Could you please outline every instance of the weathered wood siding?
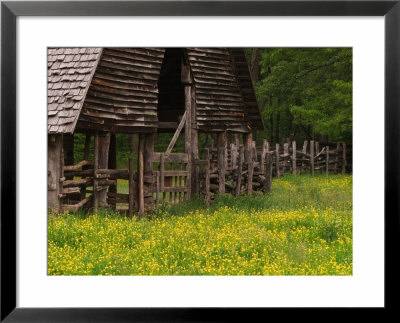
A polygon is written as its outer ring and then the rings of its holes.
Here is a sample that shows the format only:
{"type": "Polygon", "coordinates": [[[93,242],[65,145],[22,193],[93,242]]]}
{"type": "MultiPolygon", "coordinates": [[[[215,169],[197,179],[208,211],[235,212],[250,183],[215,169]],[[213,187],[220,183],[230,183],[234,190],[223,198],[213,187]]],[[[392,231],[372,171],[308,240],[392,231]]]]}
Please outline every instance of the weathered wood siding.
{"type": "Polygon", "coordinates": [[[244,102],[234,73],[231,56],[228,48],[187,48],[187,55],[194,80],[196,95],[195,99],[196,103],[196,114],[197,127],[199,130],[211,132],[220,131],[248,132],[250,128],[247,119],[244,102]]]}
{"type": "Polygon", "coordinates": [[[256,98],[249,68],[246,58],[244,50],[241,48],[231,48],[230,51],[234,62],[235,72],[242,95],[243,99],[246,109],[247,118],[249,122],[252,129],[259,130],[264,130],[263,121],[256,98]]]}
{"type": "Polygon", "coordinates": [[[147,132],[155,132],[158,120],[157,116],[158,88],[157,84],[164,55],[164,49],[150,48],[105,48],[103,52],[88,91],[77,126],[82,128],[124,133],[147,132]]]}

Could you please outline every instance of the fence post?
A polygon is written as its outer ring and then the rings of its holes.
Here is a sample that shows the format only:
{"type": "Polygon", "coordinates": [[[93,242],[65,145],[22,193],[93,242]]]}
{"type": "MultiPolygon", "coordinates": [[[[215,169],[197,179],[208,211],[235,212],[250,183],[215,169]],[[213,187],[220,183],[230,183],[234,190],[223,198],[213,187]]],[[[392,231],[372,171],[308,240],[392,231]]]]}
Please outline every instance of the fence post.
{"type": "Polygon", "coordinates": [[[263,141],[262,151],[260,161],[260,168],[261,174],[265,174],[265,164],[267,149],[268,142],[265,138],[263,141]]]}
{"type": "Polygon", "coordinates": [[[99,193],[98,186],[98,178],[99,158],[99,136],[98,131],[96,131],[94,139],[94,162],[93,181],[93,185],[94,211],[97,212],[99,199],[98,197],[99,193]]]}
{"type": "Polygon", "coordinates": [[[280,177],[279,162],[279,145],[277,142],[276,147],[276,153],[275,151],[276,158],[275,156],[276,160],[276,175],[278,179],[280,177]]]}
{"type": "Polygon", "coordinates": [[[244,157],[244,147],[240,147],[239,152],[239,162],[237,174],[236,187],[236,196],[237,198],[240,194],[241,188],[241,182],[243,165],[244,157]]]}
{"type": "Polygon", "coordinates": [[[317,140],[315,143],[315,155],[318,155],[320,151],[319,148],[319,143],[317,140]]]}
{"type": "MultiPolygon", "coordinates": [[[[305,154],[306,154],[307,150],[308,141],[304,141],[303,146],[302,153],[305,154]]],[[[305,156],[303,154],[302,159],[302,164],[301,169],[302,167],[302,172],[304,172],[305,165],[304,160],[305,156]]]]}
{"type": "Polygon", "coordinates": [[[346,154],[346,143],[342,143],[343,151],[343,159],[342,170],[342,174],[345,174],[346,170],[347,163],[346,154]]]}
{"type": "Polygon", "coordinates": [[[326,175],[330,174],[329,173],[329,146],[326,146],[326,175]]]}
{"type": "Polygon", "coordinates": [[[205,173],[205,188],[206,202],[208,206],[210,202],[210,152],[208,148],[206,149],[205,150],[205,158],[207,162],[205,173]]]}
{"type": "Polygon", "coordinates": [[[294,175],[296,175],[296,165],[297,161],[296,154],[296,141],[292,141],[292,170],[294,175]]]}
{"type": "Polygon", "coordinates": [[[129,158],[129,200],[128,216],[131,217],[133,216],[134,202],[134,197],[135,199],[134,192],[134,182],[133,180],[134,176],[133,163],[133,159],[131,158],[129,158]]]}
{"type": "Polygon", "coordinates": [[[336,149],[336,155],[334,167],[334,173],[337,174],[338,172],[339,156],[340,143],[338,141],[336,149]]]}
{"type": "Polygon", "coordinates": [[[266,158],[265,175],[266,176],[265,183],[265,192],[269,192],[271,191],[272,177],[272,152],[271,155],[268,151],[266,158]]]}
{"type": "Polygon", "coordinates": [[[311,175],[314,175],[314,142],[312,139],[310,142],[310,157],[311,171],[311,175]]]}
{"type": "Polygon", "coordinates": [[[138,196],[139,214],[141,217],[144,213],[144,146],[145,142],[144,139],[144,135],[139,135],[138,159],[138,196]]]}

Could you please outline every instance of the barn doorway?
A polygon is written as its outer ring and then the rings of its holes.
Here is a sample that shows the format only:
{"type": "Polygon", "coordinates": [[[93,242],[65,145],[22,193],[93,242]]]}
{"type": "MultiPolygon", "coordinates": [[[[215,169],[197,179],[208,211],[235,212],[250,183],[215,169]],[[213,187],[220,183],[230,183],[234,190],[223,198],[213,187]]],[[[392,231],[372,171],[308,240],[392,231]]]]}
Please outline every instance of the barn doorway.
{"type": "Polygon", "coordinates": [[[181,66],[184,59],[184,52],[183,48],[167,48],[165,52],[164,59],[161,68],[158,84],[159,93],[158,96],[158,110],[159,132],[173,132],[177,129],[178,124],[184,113],[185,109],[184,85],[181,81],[181,66]]]}

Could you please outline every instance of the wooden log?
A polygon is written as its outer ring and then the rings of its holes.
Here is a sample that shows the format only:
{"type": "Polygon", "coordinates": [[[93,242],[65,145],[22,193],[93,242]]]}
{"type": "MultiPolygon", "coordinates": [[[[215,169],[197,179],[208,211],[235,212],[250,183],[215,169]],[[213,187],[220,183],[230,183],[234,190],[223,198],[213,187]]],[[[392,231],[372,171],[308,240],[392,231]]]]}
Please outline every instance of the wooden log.
{"type": "Polygon", "coordinates": [[[164,154],[162,154],[160,158],[160,190],[162,198],[163,201],[165,197],[164,192],[165,174],[164,154]]]}
{"type": "Polygon", "coordinates": [[[85,179],[71,180],[67,180],[63,181],[62,186],[65,187],[71,187],[86,186],[90,186],[93,184],[93,180],[90,178],[83,178],[85,179]]]}
{"type": "Polygon", "coordinates": [[[236,169],[238,165],[238,147],[235,143],[231,143],[231,167],[232,169],[236,169]]]}
{"type": "Polygon", "coordinates": [[[207,205],[209,205],[210,201],[210,153],[208,148],[206,149],[205,150],[205,158],[207,162],[206,168],[205,171],[205,196],[207,205]]]}
{"type": "Polygon", "coordinates": [[[247,188],[248,190],[248,194],[252,194],[253,192],[253,182],[254,164],[254,158],[256,158],[256,156],[254,156],[253,141],[252,143],[252,150],[251,148],[250,153],[248,156],[247,166],[248,168],[248,184],[247,188]]]}
{"type": "Polygon", "coordinates": [[[144,135],[140,134],[139,137],[138,158],[138,179],[137,183],[138,187],[138,197],[139,215],[142,216],[144,215],[144,182],[143,178],[144,174],[144,148],[145,140],[144,135]]]}
{"type": "MultiPolygon", "coordinates": [[[[304,141],[302,151],[303,156],[305,155],[309,156],[307,154],[307,149],[308,141],[304,141]]],[[[302,170],[300,171],[304,172],[305,164],[305,163],[303,160],[301,166],[302,170]]]]}
{"type": "Polygon", "coordinates": [[[160,186],[160,174],[158,171],[156,179],[156,208],[158,209],[159,202],[160,186]]]}
{"type": "Polygon", "coordinates": [[[60,211],[60,204],[61,202],[59,196],[61,193],[61,189],[60,178],[65,176],[61,176],[62,165],[61,164],[62,139],[62,135],[50,135],[48,139],[48,209],[60,211]]]}
{"type": "Polygon", "coordinates": [[[278,143],[276,144],[275,159],[276,176],[278,179],[280,176],[280,168],[279,170],[280,162],[280,155],[279,150],[280,148],[278,143]]]}
{"type": "Polygon", "coordinates": [[[251,152],[252,148],[253,136],[252,132],[248,132],[250,133],[244,134],[243,138],[244,152],[244,160],[247,165],[249,157],[249,156],[251,152]]]}
{"type": "MultiPolygon", "coordinates": [[[[154,187],[155,179],[153,176],[153,160],[154,144],[156,135],[155,133],[145,134],[144,153],[143,157],[144,159],[144,188],[152,192],[154,191],[154,187]]],[[[154,206],[154,200],[150,198],[146,200],[146,209],[151,210],[154,206]]]]}
{"type": "Polygon", "coordinates": [[[284,146],[284,153],[285,157],[287,155],[289,155],[289,145],[286,141],[283,146],[284,146]]]}
{"type": "Polygon", "coordinates": [[[219,192],[222,194],[226,193],[225,192],[225,179],[226,163],[227,165],[226,159],[227,137],[227,133],[225,132],[220,132],[222,133],[218,133],[218,170],[219,192]]]}
{"type": "MultiPolygon", "coordinates": [[[[102,132],[104,133],[99,133],[99,145],[98,168],[108,168],[109,152],[111,134],[110,133],[106,133],[102,132]]],[[[103,188],[98,194],[98,205],[101,206],[106,205],[107,192],[106,188],[103,188]]],[[[96,175],[98,176],[98,169],[96,175]]]]}
{"type": "Polygon", "coordinates": [[[319,143],[317,140],[315,143],[315,155],[318,155],[320,151],[319,149],[320,147],[319,148],[319,143]]]}
{"type": "Polygon", "coordinates": [[[131,158],[129,158],[129,183],[128,181],[129,187],[129,195],[128,200],[129,204],[128,215],[130,217],[132,217],[134,212],[134,202],[135,198],[134,191],[134,184],[135,186],[134,179],[134,170],[133,159],[131,158]]]}
{"type": "Polygon", "coordinates": [[[99,136],[98,131],[96,131],[94,141],[94,165],[93,174],[94,178],[93,187],[93,199],[94,199],[93,203],[94,211],[97,212],[99,204],[98,180],[99,158],[99,136]]]}
{"type": "MultiPolygon", "coordinates": [[[[91,136],[90,133],[86,133],[85,139],[83,156],[83,160],[87,160],[89,159],[90,149],[91,136]]],[[[83,187],[81,190],[81,200],[85,198],[87,192],[86,187],[83,187]]],[[[71,174],[71,176],[82,176],[82,178],[85,178],[87,175],[85,174],[79,175],[75,175],[71,174]]],[[[93,176],[93,172],[92,170],[90,174],[88,174],[89,176],[93,176]]],[[[84,169],[81,171],[84,172],[88,170],[84,169]]]]}
{"type": "Polygon", "coordinates": [[[81,168],[86,165],[90,165],[91,163],[91,162],[87,160],[84,160],[75,165],[68,166],[64,166],[63,169],[65,171],[72,171],[77,170],[81,168]]]}
{"type": "Polygon", "coordinates": [[[338,172],[339,156],[340,144],[338,141],[336,149],[335,163],[334,166],[334,173],[337,174],[338,172]]]}
{"type": "Polygon", "coordinates": [[[342,143],[343,153],[342,171],[342,174],[345,174],[346,172],[347,161],[346,152],[346,143],[342,143]]]}
{"type": "MultiPolygon", "coordinates": [[[[109,153],[108,162],[108,169],[115,170],[117,167],[117,159],[116,140],[116,136],[114,133],[110,135],[109,153]]],[[[109,193],[117,193],[117,185],[111,185],[108,190],[109,193]]],[[[114,207],[115,209],[116,204],[108,203],[110,205],[114,207]]]]}
{"type": "Polygon", "coordinates": [[[158,152],[154,152],[153,155],[153,162],[160,162],[161,155],[164,155],[164,162],[167,163],[188,163],[189,159],[188,160],[188,155],[185,153],[172,153],[168,155],[166,155],[163,153],[158,152]]]}
{"type": "Polygon", "coordinates": [[[235,194],[237,198],[240,194],[241,190],[241,183],[243,166],[244,158],[244,147],[240,147],[239,150],[239,160],[238,169],[236,177],[236,189],[235,194]]]}
{"type": "Polygon", "coordinates": [[[268,143],[268,142],[265,138],[263,141],[261,156],[260,159],[260,170],[263,175],[265,171],[265,164],[267,151],[268,143]]]}
{"type": "Polygon", "coordinates": [[[314,175],[314,146],[315,148],[314,143],[314,142],[312,139],[310,142],[310,163],[311,171],[311,175],[314,175]]]}
{"type": "Polygon", "coordinates": [[[67,204],[63,205],[63,209],[66,210],[74,212],[76,212],[82,207],[86,204],[90,202],[92,200],[93,196],[94,195],[90,195],[76,204],[70,205],[67,204]]]}
{"type": "Polygon", "coordinates": [[[191,152],[192,144],[192,128],[191,124],[192,118],[191,114],[192,110],[192,87],[189,83],[189,85],[185,85],[184,89],[185,101],[185,111],[186,115],[185,130],[185,152],[188,157],[188,161],[186,165],[186,169],[188,173],[186,180],[186,187],[188,188],[188,192],[186,195],[186,199],[189,199],[191,195],[192,189],[191,184],[192,186],[192,178],[191,180],[192,172],[192,150],[191,152]]]}
{"type": "Polygon", "coordinates": [[[326,158],[325,162],[326,174],[327,176],[329,173],[329,146],[324,147],[326,148],[326,155],[325,159],[326,158]]]}
{"type": "Polygon", "coordinates": [[[296,174],[297,157],[296,154],[296,141],[292,141],[292,171],[295,176],[296,174]]]}
{"type": "Polygon", "coordinates": [[[265,175],[266,180],[265,181],[265,192],[267,192],[267,193],[271,191],[272,179],[272,174],[273,164],[272,153],[268,153],[266,156],[265,175]]]}

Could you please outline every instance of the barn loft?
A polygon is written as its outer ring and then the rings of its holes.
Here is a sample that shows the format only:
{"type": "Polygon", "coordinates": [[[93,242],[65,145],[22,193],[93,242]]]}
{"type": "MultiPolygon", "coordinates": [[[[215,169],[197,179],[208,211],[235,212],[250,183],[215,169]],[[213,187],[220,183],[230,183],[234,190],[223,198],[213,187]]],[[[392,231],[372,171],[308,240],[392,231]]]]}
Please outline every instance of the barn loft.
{"type": "Polygon", "coordinates": [[[210,183],[210,173],[213,167],[218,170],[218,191],[225,192],[225,174],[227,170],[227,133],[243,134],[244,156],[244,166],[249,160],[252,150],[252,132],[263,128],[262,120],[257,103],[244,51],[240,48],[48,48],[48,207],[75,211],[82,207],[88,208],[106,205],[126,211],[131,215],[135,211],[142,213],[162,201],[174,202],[204,192],[209,199],[210,183]],[[128,169],[116,169],[115,133],[139,134],[137,157],[137,172],[130,159],[128,169]],[[198,133],[217,134],[216,157],[208,148],[203,161],[199,159],[198,133]],[[85,149],[82,162],[73,163],[73,137],[75,133],[86,133],[85,149]],[[163,132],[174,133],[166,151],[154,152],[154,143],[157,134],[163,132]],[[185,136],[185,153],[171,153],[172,149],[181,131],[185,136]],[[129,194],[117,193],[117,179],[127,179],[129,183],[129,194]],[[88,160],[90,136],[94,136],[94,160],[88,160]],[[167,168],[168,163],[181,166],[167,168]]]}

